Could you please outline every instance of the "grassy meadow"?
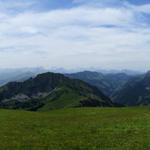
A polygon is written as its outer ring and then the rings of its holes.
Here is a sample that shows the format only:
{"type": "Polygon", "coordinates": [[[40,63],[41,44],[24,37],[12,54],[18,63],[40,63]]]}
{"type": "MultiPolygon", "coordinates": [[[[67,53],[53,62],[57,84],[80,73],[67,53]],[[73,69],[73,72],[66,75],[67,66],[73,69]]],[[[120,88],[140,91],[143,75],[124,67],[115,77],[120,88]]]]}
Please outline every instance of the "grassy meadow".
{"type": "Polygon", "coordinates": [[[130,108],[81,108],[58,110],[46,112],[35,112],[7,110],[0,110],[0,150],[150,150],[150,107],[134,107],[130,108]]]}

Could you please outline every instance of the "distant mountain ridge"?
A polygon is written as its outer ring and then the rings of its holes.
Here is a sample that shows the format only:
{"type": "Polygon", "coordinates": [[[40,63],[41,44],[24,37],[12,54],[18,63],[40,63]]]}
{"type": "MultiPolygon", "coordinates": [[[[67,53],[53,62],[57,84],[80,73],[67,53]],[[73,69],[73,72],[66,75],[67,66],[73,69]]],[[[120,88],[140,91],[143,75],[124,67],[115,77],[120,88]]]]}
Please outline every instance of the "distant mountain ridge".
{"type": "Polygon", "coordinates": [[[30,77],[34,77],[39,74],[42,73],[46,72],[46,70],[40,67],[38,68],[26,68],[10,69],[0,69],[0,86],[7,84],[8,82],[17,81],[24,81],[30,78],[30,77]]]}
{"type": "Polygon", "coordinates": [[[79,79],[84,81],[90,84],[90,85],[94,85],[95,86],[100,90],[106,95],[110,97],[111,97],[112,94],[116,91],[123,87],[127,82],[133,78],[133,76],[130,76],[124,73],[110,74],[103,74],[98,72],[84,71],[85,72],[81,72],[70,74],[66,74],[64,75],[73,79],[79,79]]]}
{"type": "Polygon", "coordinates": [[[117,106],[117,104],[112,103],[112,101],[95,87],[88,84],[80,80],[70,79],[61,74],[52,73],[48,72],[49,73],[38,74],[35,78],[31,78],[23,82],[11,82],[5,85],[0,88],[0,107],[3,108],[17,109],[36,110],[48,110],[61,108],[76,107],[103,107],[107,106],[108,107],[117,106]]]}
{"type": "Polygon", "coordinates": [[[115,69],[108,69],[110,70],[106,69],[101,69],[97,67],[98,68],[93,67],[85,68],[71,69],[67,69],[63,68],[51,67],[53,68],[49,69],[51,73],[52,72],[66,74],[70,74],[79,72],[83,72],[87,70],[91,72],[96,72],[104,74],[117,74],[124,73],[128,75],[134,75],[132,76],[144,74],[145,73],[144,71],[140,71],[125,69],[120,70],[118,69],[119,70],[115,69]]]}

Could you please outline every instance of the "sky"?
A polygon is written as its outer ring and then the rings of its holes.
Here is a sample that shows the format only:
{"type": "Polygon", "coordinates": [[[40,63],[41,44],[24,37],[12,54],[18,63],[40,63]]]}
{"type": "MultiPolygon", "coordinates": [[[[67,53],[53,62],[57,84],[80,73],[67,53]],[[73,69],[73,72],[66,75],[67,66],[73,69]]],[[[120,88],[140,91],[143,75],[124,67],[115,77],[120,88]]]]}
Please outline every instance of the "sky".
{"type": "Polygon", "coordinates": [[[150,19],[149,21],[150,13],[150,1],[146,0],[0,0],[0,68],[12,68],[33,67],[37,67],[41,66],[46,68],[57,67],[57,68],[62,67],[67,69],[84,68],[96,67],[102,69],[128,69],[145,71],[146,70],[150,70],[150,19]]]}

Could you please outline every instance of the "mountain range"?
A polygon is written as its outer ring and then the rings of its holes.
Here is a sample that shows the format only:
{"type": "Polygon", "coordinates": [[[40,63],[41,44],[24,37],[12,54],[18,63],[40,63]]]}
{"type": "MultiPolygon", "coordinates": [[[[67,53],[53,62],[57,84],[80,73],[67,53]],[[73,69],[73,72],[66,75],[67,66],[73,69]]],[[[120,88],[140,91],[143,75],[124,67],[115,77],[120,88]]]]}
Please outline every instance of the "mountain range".
{"type": "Polygon", "coordinates": [[[31,78],[23,82],[11,82],[5,85],[0,88],[0,107],[3,108],[15,109],[36,110],[49,110],[61,108],[78,107],[111,107],[116,106],[118,105],[114,103],[106,96],[94,86],[90,85],[87,83],[83,81],[76,79],[70,79],[61,74],[51,73],[44,73],[38,75],[34,78],[31,78]]]}
{"type": "Polygon", "coordinates": [[[45,73],[47,71],[40,68],[35,69],[9,70],[0,70],[0,108],[20,109],[31,110],[48,110],[61,108],[78,107],[106,107],[129,106],[150,105],[150,71],[145,74],[137,74],[131,75],[124,73],[110,73],[106,74],[98,72],[86,71],[75,73],[67,74],[53,73],[49,72],[45,73]]]}

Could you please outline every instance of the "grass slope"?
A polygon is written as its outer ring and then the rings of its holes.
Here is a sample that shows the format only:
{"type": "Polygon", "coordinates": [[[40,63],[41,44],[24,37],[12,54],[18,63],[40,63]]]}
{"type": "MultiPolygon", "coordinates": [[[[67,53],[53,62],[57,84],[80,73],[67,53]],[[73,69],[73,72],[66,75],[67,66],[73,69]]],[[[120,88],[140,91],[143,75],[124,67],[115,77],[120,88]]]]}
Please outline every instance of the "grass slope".
{"type": "Polygon", "coordinates": [[[70,109],[58,110],[47,112],[30,112],[22,111],[0,110],[0,149],[5,150],[70,150],[134,150],[150,150],[150,144],[150,107],[134,107],[132,108],[84,108],[70,109]]]}
{"type": "MultiPolygon", "coordinates": [[[[89,92],[90,93],[83,94],[77,93],[79,92],[75,90],[66,86],[65,86],[56,90],[49,95],[45,98],[41,99],[40,101],[43,105],[36,110],[39,110],[46,111],[50,110],[66,108],[81,107],[110,107],[110,106],[112,107],[113,105],[110,100],[106,101],[106,99],[102,99],[102,98],[89,92]]],[[[117,104],[113,104],[116,105],[117,108],[117,104]]]]}
{"type": "Polygon", "coordinates": [[[40,101],[44,104],[43,107],[39,108],[38,110],[46,111],[56,109],[66,108],[78,106],[81,103],[79,102],[85,99],[86,100],[87,98],[83,96],[81,96],[73,90],[69,88],[65,87],[64,87],[62,88],[61,88],[57,90],[50,95],[45,98],[42,100],[40,101]]]}

